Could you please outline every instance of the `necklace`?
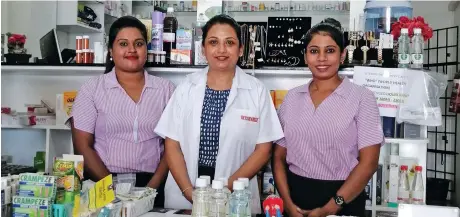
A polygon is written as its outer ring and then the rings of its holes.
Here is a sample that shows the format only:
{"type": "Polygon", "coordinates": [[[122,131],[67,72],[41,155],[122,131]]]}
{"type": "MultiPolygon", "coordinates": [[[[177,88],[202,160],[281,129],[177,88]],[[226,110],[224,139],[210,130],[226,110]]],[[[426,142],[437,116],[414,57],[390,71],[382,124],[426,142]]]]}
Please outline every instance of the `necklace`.
{"type": "Polygon", "coordinates": [[[244,66],[246,65],[247,56],[247,52],[246,48],[247,42],[248,26],[245,24],[244,23],[241,27],[242,40],[241,44],[242,43],[244,47],[243,48],[243,54],[240,58],[241,62],[241,65],[244,66]]]}
{"type": "Polygon", "coordinates": [[[266,57],[266,47],[267,35],[267,31],[264,26],[262,26],[260,27],[261,41],[260,39],[261,44],[260,45],[261,49],[262,59],[265,59],[266,57]]]}

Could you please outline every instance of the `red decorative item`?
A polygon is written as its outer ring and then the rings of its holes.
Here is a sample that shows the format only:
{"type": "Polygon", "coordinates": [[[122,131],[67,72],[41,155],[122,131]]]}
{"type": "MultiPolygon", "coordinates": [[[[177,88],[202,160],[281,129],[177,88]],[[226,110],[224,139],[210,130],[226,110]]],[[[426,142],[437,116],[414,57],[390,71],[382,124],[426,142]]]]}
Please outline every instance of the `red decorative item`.
{"type": "Polygon", "coordinates": [[[28,117],[29,121],[29,125],[31,126],[35,126],[37,124],[36,121],[36,116],[34,115],[32,115],[28,117]]]}
{"type": "Polygon", "coordinates": [[[264,214],[268,208],[270,216],[277,216],[275,207],[277,204],[280,208],[280,212],[281,214],[284,212],[283,201],[281,198],[276,195],[269,195],[263,202],[263,208],[264,214]]]}
{"type": "Polygon", "coordinates": [[[391,29],[391,33],[394,37],[394,40],[398,40],[399,37],[401,33],[401,29],[403,28],[407,28],[409,32],[409,37],[412,37],[414,33],[413,29],[416,28],[420,28],[422,32],[422,35],[424,39],[424,41],[431,39],[433,35],[433,31],[431,27],[426,23],[423,17],[419,16],[412,19],[409,19],[409,18],[405,16],[401,16],[398,21],[392,24],[391,29]]]}

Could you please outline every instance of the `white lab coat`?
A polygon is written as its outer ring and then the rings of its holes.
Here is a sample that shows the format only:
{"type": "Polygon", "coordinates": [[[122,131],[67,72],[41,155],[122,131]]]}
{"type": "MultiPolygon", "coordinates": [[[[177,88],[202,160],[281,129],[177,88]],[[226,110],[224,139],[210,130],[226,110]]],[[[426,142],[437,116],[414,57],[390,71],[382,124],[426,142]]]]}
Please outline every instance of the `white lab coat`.
{"type": "MultiPolygon", "coordinates": [[[[254,151],[256,144],[274,141],[284,137],[280,123],[269,92],[259,80],[252,76],[247,74],[241,69],[237,67],[224,114],[221,120],[218,154],[216,160],[215,177],[229,177],[237,171],[254,151]]],[[[155,130],[157,134],[163,137],[168,137],[179,142],[184,156],[189,178],[194,186],[198,173],[198,166],[200,135],[200,125],[208,68],[207,67],[201,71],[188,75],[183,83],[178,86],[163,113],[155,130]]],[[[192,205],[186,200],[170,172],[165,185],[165,207],[176,209],[191,209],[192,205]]],[[[256,176],[250,180],[250,188],[252,192],[252,213],[261,213],[258,184],[256,176]]],[[[168,167],[175,167],[174,163],[168,167]]]]}

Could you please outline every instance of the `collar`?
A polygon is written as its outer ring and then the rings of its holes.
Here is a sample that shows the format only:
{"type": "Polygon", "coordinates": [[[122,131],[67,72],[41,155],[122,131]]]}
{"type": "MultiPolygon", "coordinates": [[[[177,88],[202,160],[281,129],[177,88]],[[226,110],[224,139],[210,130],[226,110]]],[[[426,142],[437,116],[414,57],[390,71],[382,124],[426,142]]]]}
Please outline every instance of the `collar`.
{"type": "MultiPolygon", "coordinates": [[[[113,70],[106,74],[105,75],[105,80],[106,88],[114,88],[121,87],[116,77],[115,69],[111,69],[113,70]]],[[[147,88],[156,88],[158,87],[154,85],[155,80],[154,79],[152,76],[149,76],[148,72],[144,70],[145,86],[147,88]]]]}
{"type": "MultiPolygon", "coordinates": [[[[234,87],[244,89],[252,89],[249,80],[246,76],[250,76],[245,73],[240,67],[236,66],[235,73],[235,75],[233,79],[232,87],[234,87]]],[[[187,76],[193,84],[198,85],[206,85],[207,78],[207,74],[209,70],[209,67],[205,67],[205,68],[200,71],[200,72],[192,74],[187,76]]]]}
{"type": "MultiPolygon", "coordinates": [[[[340,85],[335,89],[333,93],[337,93],[339,95],[343,97],[347,97],[347,95],[351,92],[349,91],[352,85],[351,83],[347,77],[342,77],[342,81],[340,85]]],[[[310,94],[309,87],[313,79],[311,79],[304,87],[300,88],[298,92],[310,94]]]]}

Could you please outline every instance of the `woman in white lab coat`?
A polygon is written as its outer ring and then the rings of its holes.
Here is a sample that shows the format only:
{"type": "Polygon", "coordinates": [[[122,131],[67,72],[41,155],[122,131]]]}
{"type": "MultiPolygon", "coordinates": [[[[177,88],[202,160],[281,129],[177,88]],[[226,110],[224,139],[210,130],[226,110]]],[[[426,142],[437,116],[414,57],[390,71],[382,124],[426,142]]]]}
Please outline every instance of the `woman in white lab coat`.
{"type": "Polygon", "coordinates": [[[228,178],[228,188],[232,189],[233,180],[243,177],[251,179],[249,186],[252,192],[252,213],[260,213],[260,202],[256,174],[268,161],[271,154],[272,142],[283,137],[282,130],[269,92],[259,80],[249,75],[235,65],[243,52],[240,27],[231,17],[224,15],[217,15],[209,20],[203,28],[203,51],[209,66],[201,71],[187,76],[184,82],[177,87],[165,110],[155,130],[157,134],[165,138],[165,156],[170,169],[165,188],[165,207],[177,209],[191,209],[192,196],[195,180],[201,175],[206,175],[217,178],[228,178]]]}

